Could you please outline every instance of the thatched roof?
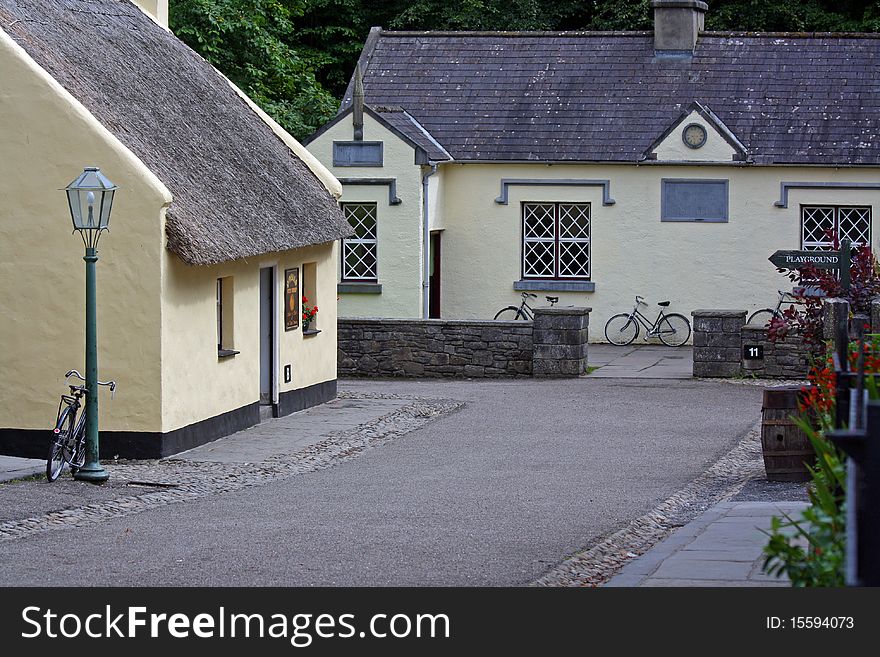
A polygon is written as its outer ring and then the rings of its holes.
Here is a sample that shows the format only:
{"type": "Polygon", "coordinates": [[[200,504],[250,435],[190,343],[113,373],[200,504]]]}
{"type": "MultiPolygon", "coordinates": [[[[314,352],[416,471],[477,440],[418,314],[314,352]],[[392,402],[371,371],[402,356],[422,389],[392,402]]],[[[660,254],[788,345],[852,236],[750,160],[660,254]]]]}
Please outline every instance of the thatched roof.
{"type": "Polygon", "coordinates": [[[166,220],[167,246],[185,262],[197,265],[218,263],[335,240],[351,232],[334,198],[306,165],[279,139],[213,67],[170,33],[157,25],[128,0],[0,0],[0,26],[159,177],[175,197],[166,220]]]}

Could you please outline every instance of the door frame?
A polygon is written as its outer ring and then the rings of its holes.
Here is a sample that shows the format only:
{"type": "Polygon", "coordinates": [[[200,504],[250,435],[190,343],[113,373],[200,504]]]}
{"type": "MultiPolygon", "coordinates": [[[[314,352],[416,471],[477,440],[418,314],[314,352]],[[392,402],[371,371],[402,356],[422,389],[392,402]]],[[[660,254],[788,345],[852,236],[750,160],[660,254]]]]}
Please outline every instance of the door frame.
{"type": "Polygon", "coordinates": [[[441,318],[441,276],[442,248],[442,239],[443,229],[438,230],[433,230],[429,232],[429,256],[431,260],[429,271],[433,270],[433,274],[429,276],[429,285],[428,289],[429,301],[428,305],[429,311],[429,318],[441,318]]]}
{"type": "MultiPolygon", "coordinates": [[[[263,269],[271,269],[271,278],[272,298],[271,305],[272,315],[271,319],[272,337],[271,343],[272,351],[270,369],[270,399],[273,409],[273,416],[277,416],[277,408],[279,396],[280,333],[279,328],[279,314],[282,310],[278,276],[279,264],[277,260],[259,262],[258,271],[258,286],[262,286],[259,272],[263,269]]],[[[259,302],[262,303],[262,297],[259,302]]]]}

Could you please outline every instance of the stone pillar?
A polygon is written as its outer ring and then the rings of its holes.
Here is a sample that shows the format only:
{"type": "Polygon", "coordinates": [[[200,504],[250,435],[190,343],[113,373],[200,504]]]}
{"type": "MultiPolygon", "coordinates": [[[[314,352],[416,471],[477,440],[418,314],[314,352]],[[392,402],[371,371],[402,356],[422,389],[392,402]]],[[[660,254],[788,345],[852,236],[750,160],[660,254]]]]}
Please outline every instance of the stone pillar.
{"type": "Polygon", "coordinates": [[[742,374],[741,350],[742,346],[742,329],[746,322],[747,311],[743,310],[703,309],[693,311],[694,327],[693,373],[695,377],[732,377],[742,374]]]}
{"type": "Polygon", "coordinates": [[[822,304],[823,338],[826,340],[836,340],[838,327],[845,324],[848,325],[849,317],[849,304],[847,300],[839,298],[824,298],[822,304]]]}
{"type": "Polygon", "coordinates": [[[880,333],[880,297],[875,297],[871,302],[871,333],[880,333]]]}
{"type": "Polygon", "coordinates": [[[578,307],[556,308],[534,308],[533,337],[533,377],[574,377],[586,374],[587,368],[589,329],[589,315],[591,308],[578,307]]]}

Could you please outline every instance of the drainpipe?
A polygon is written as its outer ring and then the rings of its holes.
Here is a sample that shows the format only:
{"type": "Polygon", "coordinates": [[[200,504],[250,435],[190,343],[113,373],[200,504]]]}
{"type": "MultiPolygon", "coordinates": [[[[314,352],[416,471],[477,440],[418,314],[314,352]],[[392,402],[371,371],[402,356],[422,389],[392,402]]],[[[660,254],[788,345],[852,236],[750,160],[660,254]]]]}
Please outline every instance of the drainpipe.
{"type": "Polygon", "coordinates": [[[423,269],[422,278],[423,306],[422,311],[423,319],[428,319],[430,314],[430,299],[429,295],[430,289],[430,237],[429,214],[429,200],[428,195],[429,183],[428,179],[437,172],[438,165],[433,163],[429,172],[422,175],[423,225],[423,269]]]}

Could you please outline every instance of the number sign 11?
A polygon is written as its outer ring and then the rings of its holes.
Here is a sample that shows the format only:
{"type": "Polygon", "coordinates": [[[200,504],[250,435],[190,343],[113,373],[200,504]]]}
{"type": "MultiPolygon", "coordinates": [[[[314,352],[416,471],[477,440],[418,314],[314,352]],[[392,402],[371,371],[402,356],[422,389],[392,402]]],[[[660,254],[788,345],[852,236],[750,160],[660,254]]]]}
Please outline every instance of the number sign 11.
{"type": "Polygon", "coordinates": [[[743,358],[746,360],[758,360],[763,359],[763,345],[744,345],[743,350],[743,358]]]}

